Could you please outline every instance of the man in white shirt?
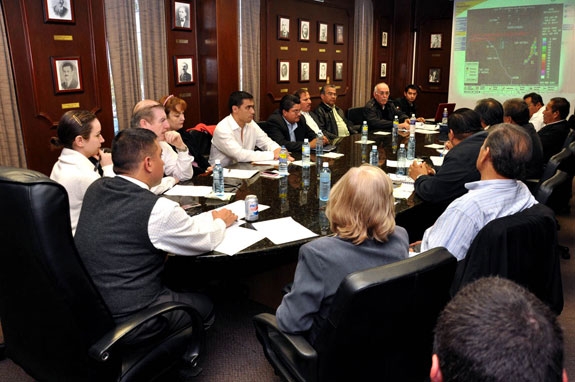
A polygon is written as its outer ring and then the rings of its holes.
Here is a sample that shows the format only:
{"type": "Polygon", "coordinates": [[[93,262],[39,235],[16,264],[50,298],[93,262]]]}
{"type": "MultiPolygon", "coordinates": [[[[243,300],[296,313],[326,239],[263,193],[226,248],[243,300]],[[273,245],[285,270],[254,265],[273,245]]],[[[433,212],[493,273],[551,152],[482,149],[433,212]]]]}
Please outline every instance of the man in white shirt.
{"type": "Polygon", "coordinates": [[[247,92],[241,91],[235,91],[230,95],[229,104],[230,114],[217,124],[213,137],[209,160],[210,164],[214,165],[216,160],[220,160],[221,165],[224,167],[239,162],[246,162],[272,160],[278,160],[281,147],[266,134],[253,120],[255,113],[253,96],[247,92]],[[256,146],[263,151],[255,151],[256,146]]]}
{"type": "MultiPolygon", "coordinates": [[[[225,231],[238,217],[226,209],[208,212],[190,218],[177,202],[152,194],[149,189],[160,183],[164,172],[164,164],[161,157],[162,149],[155,134],[145,129],[130,128],[119,132],[114,139],[112,146],[112,155],[116,177],[105,177],[93,183],[86,192],[75,238],[76,246],[86,268],[107,305],[116,323],[122,323],[130,316],[148,307],[171,301],[181,302],[194,306],[203,319],[205,327],[213,321],[213,306],[207,297],[197,293],[184,293],[172,291],[163,284],[161,277],[167,253],[188,256],[195,256],[212,250],[222,241],[225,231]]],[[[150,320],[123,338],[123,343],[136,344],[161,333],[168,333],[179,330],[191,320],[184,311],[174,311],[162,316],[162,320],[150,320]]]]}
{"type": "Polygon", "coordinates": [[[310,94],[307,89],[301,89],[297,90],[294,94],[295,96],[299,97],[300,101],[301,111],[301,116],[303,116],[307,125],[317,134],[321,128],[318,124],[317,118],[311,110],[312,103],[310,94]]]}
{"type": "Polygon", "coordinates": [[[529,121],[534,127],[537,132],[544,126],[543,113],[545,106],[542,98],[539,94],[535,93],[527,93],[523,98],[527,104],[529,109],[530,119],[529,121]]]}
{"type": "Polygon", "coordinates": [[[131,127],[136,128],[144,128],[153,131],[158,138],[159,143],[162,150],[162,159],[164,162],[164,173],[166,176],[159,185],[152,190],[154,193],[159,194],[174,186],[180,180],[184,181],[192,178],[193,174],[193,165],[194,157],[190,155],[188,149],[181,136],[177,131],[169,131],[169,124],[163,106],[156,101],[148,100],[144,100],[135,105],[131,121],[131,127]],[[171,146],[175,146],[175,152],[171,146]]]}

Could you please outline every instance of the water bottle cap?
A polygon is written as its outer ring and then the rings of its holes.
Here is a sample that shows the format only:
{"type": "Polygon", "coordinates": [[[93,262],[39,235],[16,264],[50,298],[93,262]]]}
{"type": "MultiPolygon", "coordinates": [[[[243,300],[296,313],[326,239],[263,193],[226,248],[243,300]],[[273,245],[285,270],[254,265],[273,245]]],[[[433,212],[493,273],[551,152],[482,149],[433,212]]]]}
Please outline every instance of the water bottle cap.
{"type": "Polygon", "coordinates": [[[366,122],[364,119],[363,124],[367,124],[367,120],[366,122]]]}
{"type": "Polygon", "coordinates": [[[328,168],[329,166],[328,162],[323,162],[323,166],[324,168],[328,168]]]}
{"type": "Polygon", "coordinates": [[[282,145],[281,148],[283,150],[285,150],[285,145],[282,145]]]}
{"type": "Polygon", "coordinates": [[[221,163],[222,162],[218,159],[216,159],[215,162],[216,165],[221,163]]]}
{"type": "Polygon", "coordinates": [[[406,145],[402,143],[401,145],[400,143],[400,148],[404,148],[405,146],[406,145]]]}
{"type": "Polygon", "coordinates": [[[415,114],[412,114],[411,117],[414,118],[415,118],[415,114]]]}
{"type": "Polygon", "coordinates": [[[377,150],[377,146],[375,145],[373,145],[372,148],[372,150],[377,150]]]}
{"type": "Polygon", "coordinates": [[[304,143],[308,143],[309,142],[308,138],[304,138],[304,143]]]}

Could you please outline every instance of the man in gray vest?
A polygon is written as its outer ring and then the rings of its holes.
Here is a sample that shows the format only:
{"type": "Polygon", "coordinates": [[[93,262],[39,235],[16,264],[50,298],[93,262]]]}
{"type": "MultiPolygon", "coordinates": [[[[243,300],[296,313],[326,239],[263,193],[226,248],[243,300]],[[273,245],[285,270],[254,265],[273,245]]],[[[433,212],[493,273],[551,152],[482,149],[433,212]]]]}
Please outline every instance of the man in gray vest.
{"type": "MultiPolygon", "coordinates": [[[[196,293],[177,293],[164,286],[160,276],[163,270],[167,252],[176,255],[193,256],[213,250],[223,239],[225,229],[238,218],[229,210],[212,211],[190,218],[177,202],[153,194],[150,189],[161,181],[164,171],[164,164],[161,157],[162,150],[155,133],[147,129],[129,128],[118,133],[112,144],[115,177],[93,183],[86,192],[75,237],[75,243],[86,268],[107,305],[116,323],[121,323],[129,316],[147,307],[170,301],[182,302],[194,306],[204,320],[205,326],[210,325],[214,320],[213,305],[207,297],[196,293]]],[[[136,344],[160,333],[175,331],[190,322],[186,313],[179,311],[166,314],[163,318],[149,321],[127,337],[125,343],[136,344]]]]}

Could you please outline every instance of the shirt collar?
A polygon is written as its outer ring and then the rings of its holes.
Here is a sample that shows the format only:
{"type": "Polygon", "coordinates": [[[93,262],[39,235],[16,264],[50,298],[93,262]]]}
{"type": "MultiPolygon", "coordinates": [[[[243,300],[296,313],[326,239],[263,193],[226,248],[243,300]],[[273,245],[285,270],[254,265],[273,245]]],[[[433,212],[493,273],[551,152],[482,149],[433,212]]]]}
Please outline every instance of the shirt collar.
{"type": "Polygon", "coordinates": [[[478,181],[465,183],[465,187],[469,190],[477,190],[490,187],[493,188],[506,188],[516,184],[518,181],[514,179],[493,179],[491,180],[480,180],[478,181]]]}
{"type": "Polygon", "coordinates": [[[291,123],[288,121],[282,116],[283,120],[286,122],[287,126],[293,128],[297,127],[297,122],[295,123],[291,123]]]}
{"type": "Polygon", "coordinates": [[[150,189],[147,184],[139,180],[129,176],[123,175],[115,175],[118,177],[122,178],[135,184],[143,188],[148,190],[150,189]]]}
{"type": "Polygon", "coordinates": [[[323,103],[324,105],[333,110],[334,108],[335,110],[335,104],[334,106],[330,106],[330,105],[324,102],[323,103]]]}
{"type": "MultiPolygon", "coordinates": [[[[231,113],[230,116],[232,122],[231,125],[231,129],[234,130],[241,129],[241,127],[236,121],[233,117],[231,113]]],[[[244,127],[248,125],[247,123],[244,127]]]]}

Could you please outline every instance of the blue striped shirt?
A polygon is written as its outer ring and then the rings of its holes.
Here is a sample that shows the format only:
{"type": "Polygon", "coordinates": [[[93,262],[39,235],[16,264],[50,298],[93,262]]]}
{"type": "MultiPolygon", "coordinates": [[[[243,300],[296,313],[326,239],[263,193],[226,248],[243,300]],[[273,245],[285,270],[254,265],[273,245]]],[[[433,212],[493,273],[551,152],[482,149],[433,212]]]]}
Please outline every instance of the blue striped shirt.
{"type": "Polygon", "coordinates": [[[421,248],[422,252],[429,249],[442,246],[447,248],[458,260],[463,260],[473,240],[479,231],[487,224],[494,219],[514,214],[532,206],[537,202],[527,187],[520,181],[509,179],[501,180],[488,180],[466,183],[465,187],[470,191],[452,202],[437,220],[433,226],[427,229],[423,237],[421,248]]]}

